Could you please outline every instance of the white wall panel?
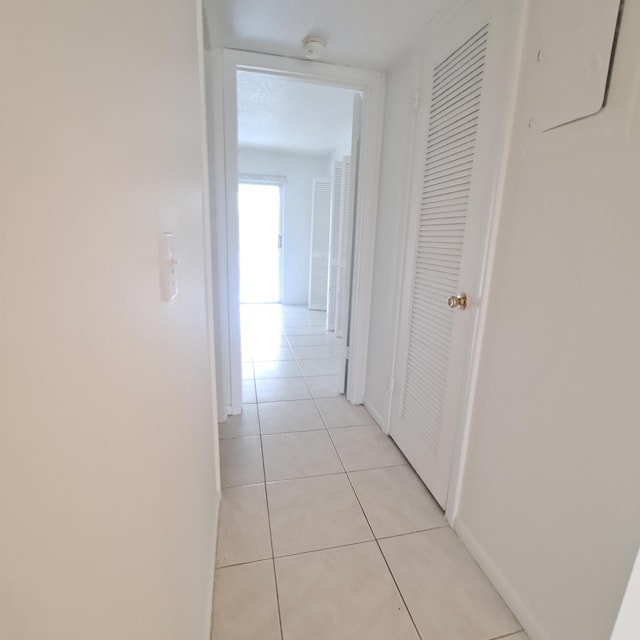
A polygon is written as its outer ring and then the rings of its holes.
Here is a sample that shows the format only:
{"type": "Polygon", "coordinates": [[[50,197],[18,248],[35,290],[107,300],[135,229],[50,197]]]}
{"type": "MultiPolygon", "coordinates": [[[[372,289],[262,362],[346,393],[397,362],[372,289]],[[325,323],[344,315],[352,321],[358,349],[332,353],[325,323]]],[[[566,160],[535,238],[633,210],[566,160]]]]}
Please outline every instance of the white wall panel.
{"type": "MultiPolygon", "coordinates": [[[[545,29],[555,14],[555,1],[531,2],[519,98],[488,304],[488,311],[459,517],[456,523],[534,640],[569,638],[600,640],[609,639],[640,539],[640,479],[637,392],[640,387],[639,297],[627,294],[637,289],[640,228],[638,181],[640,173],[640,138],[630,136],[640,66],[637,35],[640,31],[640,2],[626,1],[607,105],[599,114],[545,133],[528,125],[540,91],[535,34],[545,29]]],[[[558,34],[557,46],[566,35],[558,34]]]]}
{"type": "Polygon", "coordinates": [[[204,640],[209,637],[216,523],[216,430],[210,362],[205,249],[208,233],[203,206],[204,173],[198,39],[198,3],[142,0],[135,5],[71,0],[62,6],[36,0],[32,3],[9,2],[0,4],[2,101],[0,171],[0,307],[0,638],[16,640],[111,640],[115,639],[204,640]],[[169,304],[160,298],[158,237],[164,232],[174,232],[179,295],[169,304]]]}

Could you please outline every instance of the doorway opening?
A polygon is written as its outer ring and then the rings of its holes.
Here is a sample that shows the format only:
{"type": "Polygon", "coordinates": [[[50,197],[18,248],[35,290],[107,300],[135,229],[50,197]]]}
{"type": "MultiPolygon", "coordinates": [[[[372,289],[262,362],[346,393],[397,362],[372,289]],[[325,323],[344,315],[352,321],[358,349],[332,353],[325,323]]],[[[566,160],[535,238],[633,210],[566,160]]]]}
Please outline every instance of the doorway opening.
{"type": "MultiPolygon", "coordinates": [[[[346,302],[340,307],[346,312],[341,335],[326,323],[323,329],[347,342],[342,370],[350,372],[342,388],[351,403],[362,404],[364,393],[376,211],[382,116],[383,79],[379,73],[229,50],[224,52],[223,133],[224,182],[217,185],[223,190],[225,218],[217,225],[225,232],[226,246],[219,247],[225,269],[219,289],[222,293],[219,305],[223,327],[220,333],[230,336],[220,369],[227,414],[239,414],[243,408],[242,362],[246,361],[241,349],[241,302],[258,299],[246,293],[241,283],[244,258],[240,256],[239,184],[248,176],[282,176],[287,192],[283,195],[280,234],[280,290],[276,298],[284,307],[298,306],[300,310],[327,312],[327,303],[321,300],[329,295],[329,270],[336,266],[341,277],[333,283],[346,302]],[[347,259],[331,262],[328,244],[335,166],[351,160],[350,188],[343,188],[343,199],[351,212],[347,233],[336,237],[347,259]],[[348,126],[340,144],[326,147],[331,138],[327,132],[333,118],[328,112],[339,100],[339,94],[348,97],[348,126]],[[296,129],[305,120],[314,144],[306,146],[307,135],[296,129]],[[351,131],[354,120],[360,124],[356,145],[351,131]],[[287,106],[283,99],[293,92],[298,98],[287,106]],[[249,84],[256,89],[247,100],[245,89],[249,84]],[[357,120],[355,102],[360,108],[357,120]],[[302,180],[305,186],[296,192],[302,180]],[[274,113],[280,120],[270,120],[274,113]],[[249,126],[241,122],[248,117],[249,126]]],[[[261,291],[263,302],[272,302],[275,296],[261,291]]]]}
{"type": "MultiPolygon", "coordinates": [[[[237,70],[236,75],[237,90],[238,190],[238,221],[240,261],[241,347],[243,363],[269,347],[272,338],[263,331],[277,315],[287,322],[299,322],[302,326],[285,326],[282,332],[306,330],[309,321],[317,333],[314,340],[326,340],[335,348],[348,343],[356,180],[354,175],[358,163],[361,92],[252,70],[237,70]],[[277,185],[269,184],[267,176],[279,174],[287,185],[286,200],[278,199],[277,185]],[[266,308],[246,308],[265,303],[282,303],[282,310],[272,309],[273,318],[265,316],[266,308]],[[282,223],[279,227],[278,206],[282,202],[282,223]],[[257,176],[259,182],[243,179],[248,175],[257,176]],[[264,344],[257,344],[262,334],[264,344]]],[[[326,348],[293,349],[300,370],[331,377],[331,385],[324,379],[323,390],[345,392],[348,370],[345,348],[339,355],[326,348]]],[[[271,367],[265,374],[280,375],[285,368],[291,374],[299,372],[290,364],[271,367]]],[[[320,381],[308,376],[306,384],[315,388],[320,381]]],[[[243,389],[243,402],[254,395],[243,389]]],[[[261,371],[266,367],[258,361],[257,368],[261,371]]]]}
{"type": "Polygon", "coordinates": [[[281,255],[282,239],[281,230],[282,208],[282,183],[259,182],[240,179],[238,193],[240,285],[240,304],[281,303],[281,255]]]}

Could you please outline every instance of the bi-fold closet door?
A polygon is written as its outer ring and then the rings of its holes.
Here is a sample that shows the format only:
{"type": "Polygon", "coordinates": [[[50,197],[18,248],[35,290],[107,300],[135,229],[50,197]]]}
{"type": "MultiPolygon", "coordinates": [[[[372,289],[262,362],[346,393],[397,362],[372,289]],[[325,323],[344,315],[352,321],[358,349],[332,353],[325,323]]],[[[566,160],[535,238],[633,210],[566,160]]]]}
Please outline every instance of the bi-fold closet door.
{"type": "Polygon", "coordinates": [[[330,216],[331,212],[332,181],[328,178],[314,178],[313,183],[312,218],[310,261],[309,297],[308,305],[309,309],[327,311],[327,289],[329,277],[330,216]]]}
{"type": "Polygon", "coordinates": [[[416,140],[405,250],[405,260],[391,407],[390,433],[441,505],[446,507],[456,440],[466,415],[470,367],[478,312],[482,299],[482,287],[495,191],[503,160],[503,149],[512,96],[518,29],[521,6],[518,1],[482,0],[470,3],[433,36],[424,52],[418,107],[416,140]]]}
{"type": "Polygon", "coordinates": [[[347,251],[351,237],[350,230],[353,223],[352,203],[351,160],[350,156],[344,156],[342,160],[333,162],[331,179],[315,178],[313,183],[311,249],[309,295],[308,305],[310,309],[327,311],[327,330],[336,332],[337,337],[343,337],[346,325],[348,289],[348,280],[350,276],[350,255],[347,251]]]}
{"type": "Polygon", "coordinates": [[[345,156],[340,163],[340,190],[334,194],[334,208],[332,212],[331,241],[330,259],[333,270],[329,283],[328,296],[332,299],[330,303],[333,311],[331,320],[336,336],[342,338],[346,337],[346,332],[348,309],[349,283],[351,271],[351,260],[350,241],[352,233],[353,220],[352,175],[352,164],[350,156],[345,156]]]}

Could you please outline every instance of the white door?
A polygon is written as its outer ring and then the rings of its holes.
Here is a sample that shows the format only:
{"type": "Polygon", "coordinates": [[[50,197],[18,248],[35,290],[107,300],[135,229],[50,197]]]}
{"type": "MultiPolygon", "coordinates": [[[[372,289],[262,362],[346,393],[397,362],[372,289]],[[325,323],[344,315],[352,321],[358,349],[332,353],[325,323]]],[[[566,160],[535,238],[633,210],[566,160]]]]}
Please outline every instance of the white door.
{"type": "Polygon", "coordinates": [[[308,303],[309,309],[327,311],[327,298],[329,278],[330,219],[331,211],[331,180],[326,178],[314,178],[313,183],[312,214],[310,258],[309,292],[308,303]]]}
{"type": "Polygon", "coordinates": [[[362,97],[355,94],[353,112],[351,156],[343,158],[342,192],[343,198],[343,207],[340,236],[339,240],[338,281],[336,303],[336,313],[335,332],[336,336],[344,339],[344,356],[341,360],[341,377],[344,382],[344,392],[347,393],[347,378],[349,374],[349,364],[352,298],[353,286],[354,231],[356,222],[356,206],[358,195],[358,182],[360,155],[362,111],[362,97]]]}
{"type": "Polygon", "coordinates": [[[330,233],[329,252],[329,265],[327,298],[327,302],[326,306],[327,310],[326,327],[327,331],[335,331],[337,296],[339,256],[340,221],[342,206],[343,176],[343,162],[339,161],[335,161],[333,165],[331,193],[330,233]]]}
{"type": "Polygon", "coordinates": [[[489,225],[509,111],[512,73],[511,64],[516,50],[511,31],[516,31],[516,4],[499,2],[474,2],[443,27],[425,50],[421,94],[418,111],[418,131],[411,202],[407,231],[404,277],[391,409],[390,433],[440,504],[445,508],[458,425],[463,420],[473,332],[480,301],[489,225]]]}

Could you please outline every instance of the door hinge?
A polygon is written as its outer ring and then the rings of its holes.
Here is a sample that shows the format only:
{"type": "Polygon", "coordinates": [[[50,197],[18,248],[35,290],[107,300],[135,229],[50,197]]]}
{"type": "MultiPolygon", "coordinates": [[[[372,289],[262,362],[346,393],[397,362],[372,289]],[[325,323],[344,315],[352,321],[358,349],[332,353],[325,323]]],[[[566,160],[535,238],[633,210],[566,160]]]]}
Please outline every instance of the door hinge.
{"type": "Polygon", "coordinates": [[[278,248],[282,248],[282,235],[278,235],[278,248]]]}
{"type": "Polygon", "coordinates": [[[349,360],[350,354],[350,348],[349,346],[345,346],[344,355],[345,360],[349,360]]]}
{"type": "Polygon", "coordinates": [[[413,95],[411,98],[411,107],[414,112],[417,112],[418,110],[419,103],[419,99],[418,95],[413,95]]]}
{"type": "Polygon", "coordinates": [[[390,375],[389,378],[389,382],[388,384],[389,390],[390,395],[394,390],[395,379],[393,375],[390,375]]]}

